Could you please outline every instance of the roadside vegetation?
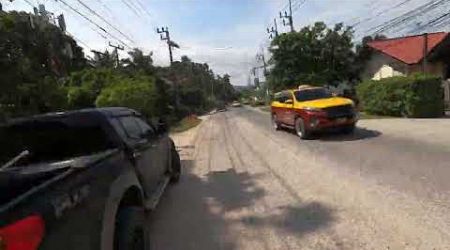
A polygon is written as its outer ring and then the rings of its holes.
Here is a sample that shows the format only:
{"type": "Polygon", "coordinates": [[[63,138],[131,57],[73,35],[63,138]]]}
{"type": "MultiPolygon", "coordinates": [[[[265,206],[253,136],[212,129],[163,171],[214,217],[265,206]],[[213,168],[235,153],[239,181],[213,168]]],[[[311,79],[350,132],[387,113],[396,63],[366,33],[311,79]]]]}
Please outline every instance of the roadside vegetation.
{"type": "Polygon", "coordinates": [[[364,110],[370,114],[388,116],[426,118],[435,117],[441,117],[444,113],[443,91],[440,78],[433,76],[420,74],[416,74],[406,77],[395,77],[382,79],[378,81],[365,81],[357,86],[357,92],[364,110]]]}
{"type": "Polygon", "coordinates": [[[192,128],[195,127],[200,124],[202,120],[195,115],[191,115],[184,118],[171,127],[170,132],[174,133],[178,133],[183,132],[192,128]]]}
{"type": "Polygon", "coordinates": [[[232,86],[228,75],[216,75],[207,64],[193,62],[188,57],[184,56],[169,67],[154,67],[151,52],[147,54],[138,49],[133,49],[128,52],[129,57],[116,62],[117,54],[106,51],[95,53],[94,59],[86,57],[82,49],[73,38],[63,33],[59,28],[37,16],[29,13],[11,11],[13,12],[0,12],[0,75],[2,76],[0,98],[0,120],[16,117],[48,112],[94,107],[123,106],[133,108],[148,116],[163,116],[174,123],[191,114],[202,114],[215,107],[217,102],[229,102],[236,98],[236,93],[232,86]],[[180,99],[176,103],[177,93],[180,99]],[[33,19],[33,25],[29,24],[33,19]]]}

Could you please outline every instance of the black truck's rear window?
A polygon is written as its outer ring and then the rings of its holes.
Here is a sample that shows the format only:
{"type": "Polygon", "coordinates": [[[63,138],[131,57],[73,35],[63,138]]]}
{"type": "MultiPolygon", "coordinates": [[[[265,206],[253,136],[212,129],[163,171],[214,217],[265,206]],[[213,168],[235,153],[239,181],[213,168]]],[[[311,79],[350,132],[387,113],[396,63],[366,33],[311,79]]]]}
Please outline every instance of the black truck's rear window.
{"type": "Polygon", "coordinates": [[[107,136],[99,123],[84,115],[75,115],[77,116],[57,117],[53,117],[42,119],[30,120],[0,127],[0,166],[4,164],[25,150],[27,150],[31,153],[14,165],[24,165],[42,162],[62,160],[74,157],[91,154],[109,149],[115,146],[107,136]]]}

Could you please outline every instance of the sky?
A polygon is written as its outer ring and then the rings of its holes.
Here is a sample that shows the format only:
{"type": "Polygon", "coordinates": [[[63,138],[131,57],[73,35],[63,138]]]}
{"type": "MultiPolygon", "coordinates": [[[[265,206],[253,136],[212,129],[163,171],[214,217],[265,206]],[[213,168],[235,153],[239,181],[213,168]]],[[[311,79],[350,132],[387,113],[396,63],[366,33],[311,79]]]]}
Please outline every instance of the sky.
{"type": "MultiPolygon", "coordinates": [[[[216,74],[229,74],[233,85],[247,85],[250,68],[258,64],[255,58],[256,52],[263,51],[269,57],[266,48],[270,41],[266,29],[272,25],[275,17],[278,24],[279,32],[289,32],[288,27],[284,27],[278,17],[278,12],[286,10],[288,0],[56,0],[15,0],[11,3],[5,0],[1,0],[4,10],[19,10],[32,11],[31,5],[45,4],[46,10],[57,15],[63,13],[66,19],[67,31],[76,39],[87,55],[91,55],[90,50],[98,50],[113,49],[107,45],[111,42],[117,45],[118,41],[110,37],[105,39],[105,34],[97,27],[69,8],[64,2],[86,16],[131,47],[137,47],[147,53],[152,52],[155,65],[169,65],[168,48],[155,31],[157,27],[168,27],[171,39],[181,46],[174,51],[174,60],[180,60],[181,55],[186,55],[196,62],[209,64],[216,74]],[[86,5],[101,17],[96,16],[81,4],[86,5]],[[126,35],[130,40],[121,35],[117,30],[126,35]]],[[[295,29],[312,24],[316,21],[323,21],[329,25],[342,22],[347,25],[352,25],[360,21],[355,27],[355,43],[363,36],[373,32],[370,28],[396,17],[429,1],[440,1],[438,0],[292,0],[294,25],[295,29]]],[[[419,15],[409,23],[406,29],[395,29],[384,33],[389,36],[410,35],[412,26],[418,26],[438,15],[450,12],[450,4],[444,4],[435,10],[419,15]]],[[[448,30],[447,26],[435,28],[441,30],[448,30]]],[[[120,56],[126,56],[126,50],[120,56]]]]}

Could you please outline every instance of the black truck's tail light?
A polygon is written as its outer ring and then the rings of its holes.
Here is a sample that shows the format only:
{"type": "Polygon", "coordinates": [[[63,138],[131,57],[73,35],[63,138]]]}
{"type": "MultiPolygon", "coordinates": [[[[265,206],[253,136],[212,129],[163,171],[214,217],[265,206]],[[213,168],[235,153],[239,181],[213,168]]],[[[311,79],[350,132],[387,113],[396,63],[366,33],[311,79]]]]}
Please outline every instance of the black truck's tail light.
{"type": "Polygon", "coordinates": [[[37,215],[33,215],[20,220],[6,226],[0,228],[0,250],[37,250],[41,242],[45,232],[45,225],[44,221],[41,216],[37,215]]]}

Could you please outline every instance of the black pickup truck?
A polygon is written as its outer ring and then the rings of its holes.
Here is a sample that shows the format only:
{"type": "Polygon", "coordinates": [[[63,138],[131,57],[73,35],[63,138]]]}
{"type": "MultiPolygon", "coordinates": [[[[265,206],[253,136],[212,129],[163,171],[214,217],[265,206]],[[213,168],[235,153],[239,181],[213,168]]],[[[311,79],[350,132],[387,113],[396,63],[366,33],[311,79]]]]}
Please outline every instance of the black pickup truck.
{"type": "Polygon", "coordinates": [[[13,120],[0,126],[0,250],[26,250],[45,249],[60,250],[83,250],[98,249],[105,250],[148,249],[149,245],[148,226],[145,220],[147,213],[154,209],[169,182],[177,182],[180,176],[180,160],[173,141],[168,137],[167,126],[160,122],[148,122],[136,111],[126,108],[101,108],[48,114],[13,120]]]}

